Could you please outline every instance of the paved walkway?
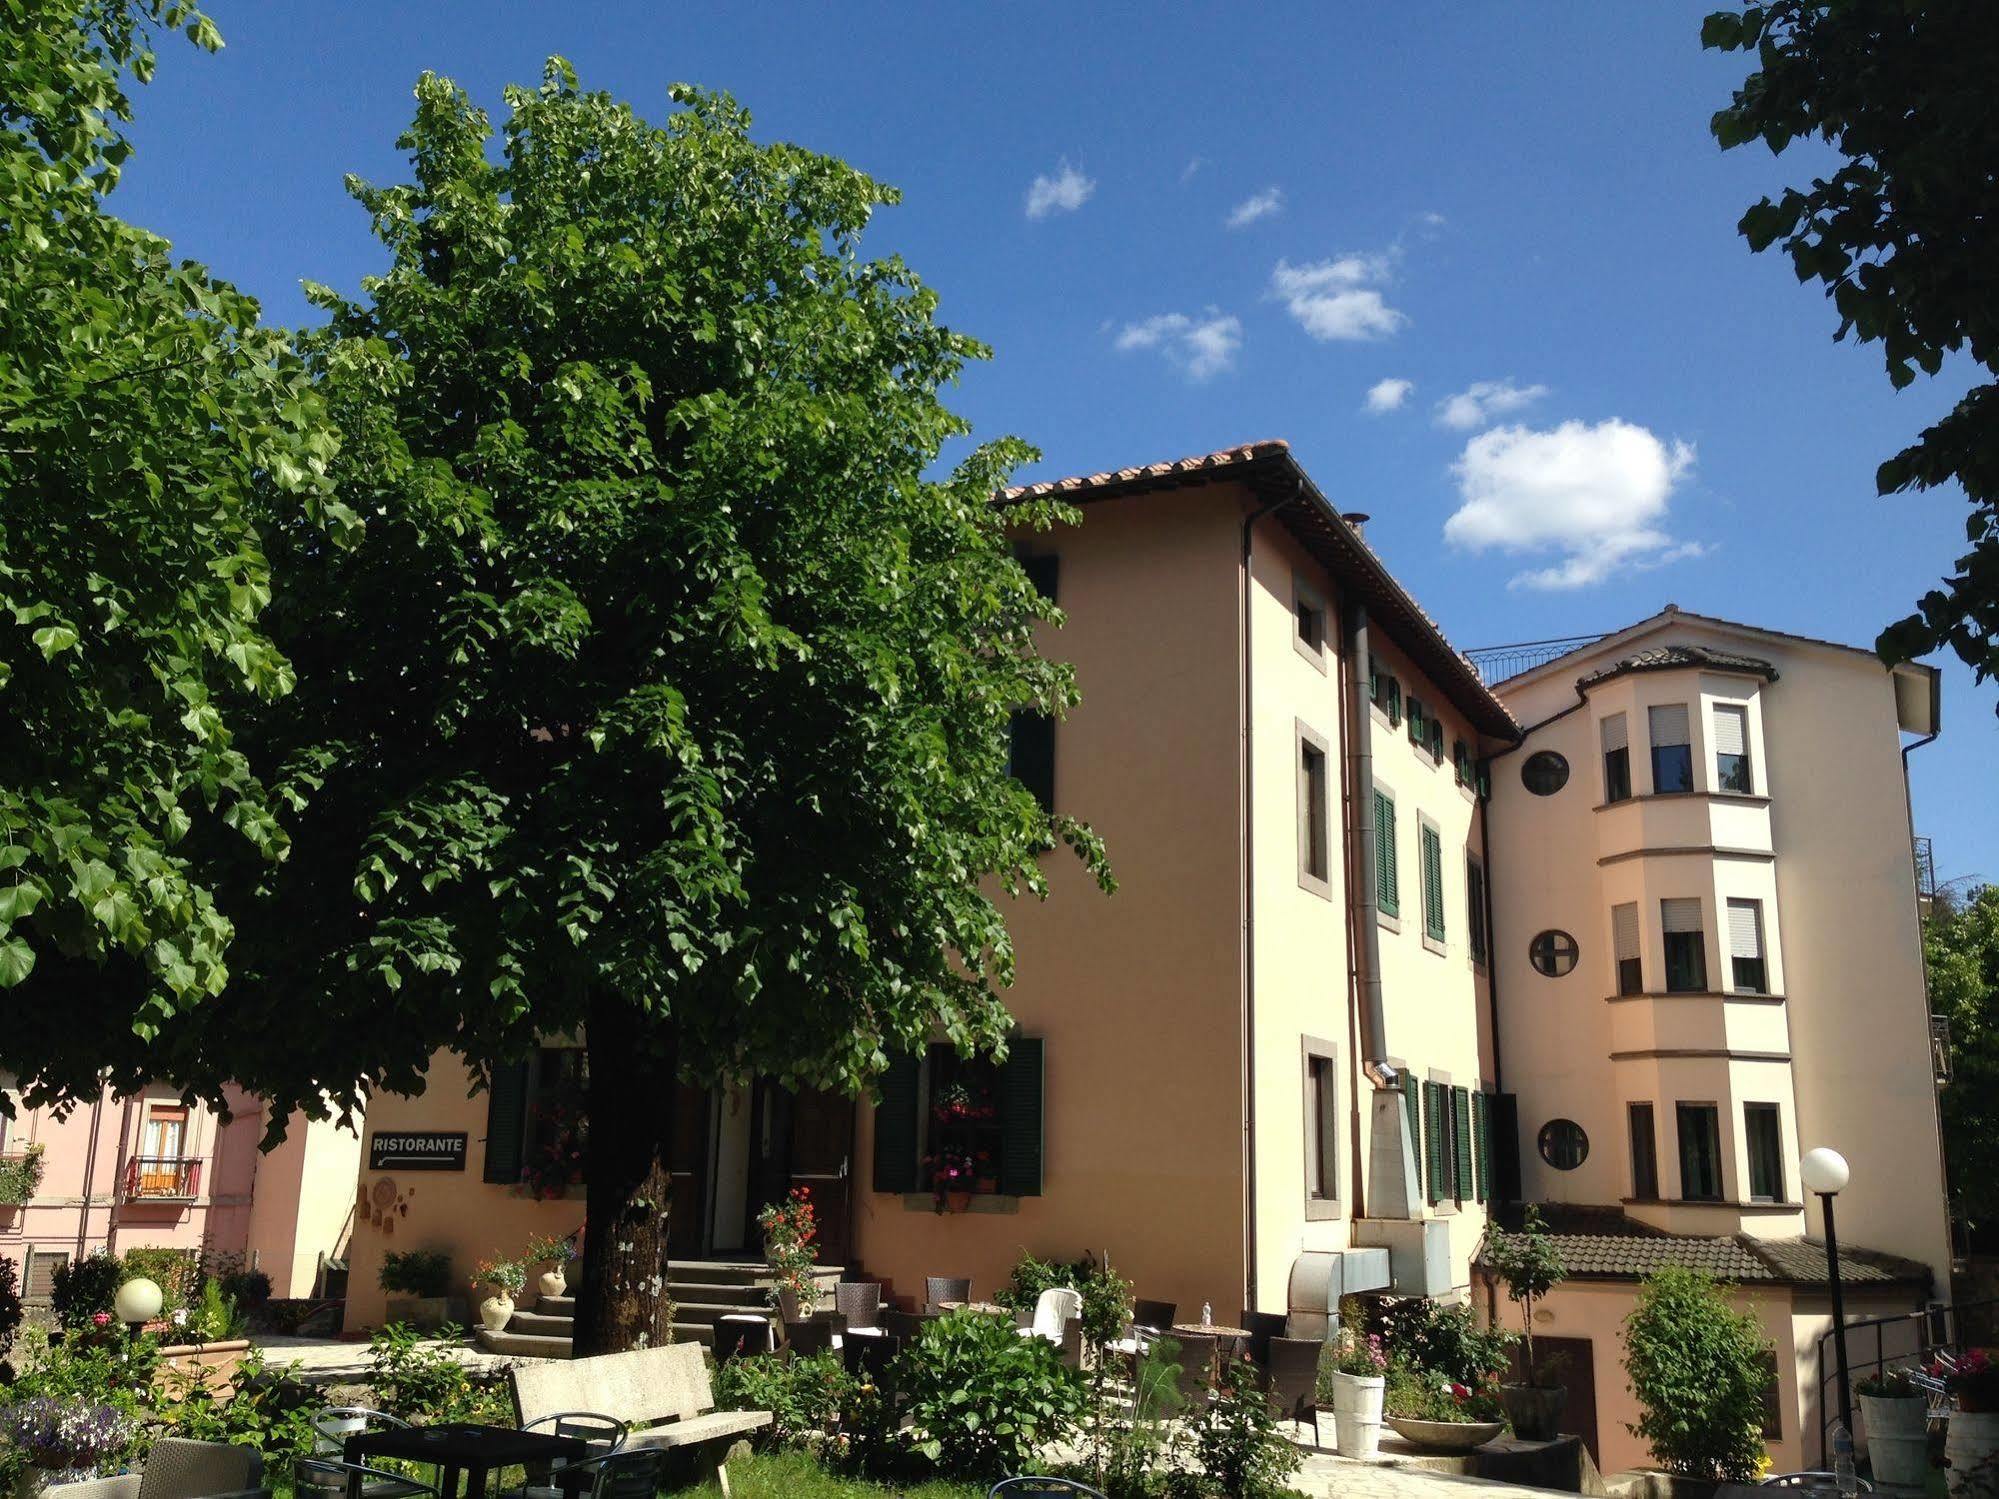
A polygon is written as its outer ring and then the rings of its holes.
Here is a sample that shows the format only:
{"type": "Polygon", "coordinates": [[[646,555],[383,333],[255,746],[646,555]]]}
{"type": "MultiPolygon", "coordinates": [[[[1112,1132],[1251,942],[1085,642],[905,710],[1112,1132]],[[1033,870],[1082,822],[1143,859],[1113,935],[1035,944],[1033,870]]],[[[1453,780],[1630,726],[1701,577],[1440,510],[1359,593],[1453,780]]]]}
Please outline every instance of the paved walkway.
{"type": "Polygon", "coordinates": [[[1340,1499],[1479,1499],[1479,1490],[1498,1499],[1501,1494],[1519,1499],[1556,1495],[1557,1491],[1385,1463],[1356,1462],[1325,1453],[1309,1454],[1291,1485],[1308,1496],[1336,1496],[1340,1499]]]}

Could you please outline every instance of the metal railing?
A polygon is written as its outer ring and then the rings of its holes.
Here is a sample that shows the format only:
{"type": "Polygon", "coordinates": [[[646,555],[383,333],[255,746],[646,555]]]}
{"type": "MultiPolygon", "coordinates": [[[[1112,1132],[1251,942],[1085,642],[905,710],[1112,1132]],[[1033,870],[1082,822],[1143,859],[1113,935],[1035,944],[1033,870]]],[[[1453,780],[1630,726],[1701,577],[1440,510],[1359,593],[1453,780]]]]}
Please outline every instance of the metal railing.
{"type": "Polygon", "coordinates": [[[1912,839],[1915,874],[1919,899],[1932,900],[1936,893],[1936,880],[1932,840],[1929,836],[1917,835],[1912,839]]]}
{"type": "Polygon", "coordinates": [[[1462,653],[1488,685],[1523,673],[1604,638],[1604,632],[1477,648],[1462,653]]]}
{"type": "MultiPolygon", "coordinates": [[[[1991,1338],[1999,1324],[1999,1298],[1957,1304],[1936,1302],[1919,1311],[1845,1323],[1850,1382],[1857,1383],[1868,1374],[1925,1365],[1941,1354],[1956,1355],[1991,1338]]],[[[1829,1429],[1839,1418],[1836,1388],[1838,1370],[1832,1346],[1836,1333],[1830,1329],[1818,1337],[1816,1348],[1822,1463],[1829,1456],[1829,1429]]]]}
{"type": "Polygon", "coordinates": [[[124,1197],[129,1200],[184,1200],[199,1197],[202,1163],[199,1158],[175,1157],[134,1157],[128,1161],[124,1184],[124,1197]]]}

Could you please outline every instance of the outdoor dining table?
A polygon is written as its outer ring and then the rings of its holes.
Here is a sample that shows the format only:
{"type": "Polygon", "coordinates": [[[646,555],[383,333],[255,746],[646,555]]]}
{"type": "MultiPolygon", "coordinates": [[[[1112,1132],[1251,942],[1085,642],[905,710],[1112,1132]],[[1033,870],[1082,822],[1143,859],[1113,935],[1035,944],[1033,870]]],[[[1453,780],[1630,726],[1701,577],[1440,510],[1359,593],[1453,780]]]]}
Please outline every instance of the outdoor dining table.
{"type": "MultiPolygon", "coordinates": [[[[465,1477],[464,1499],[485,1499],[488,1473],[495,1469],[538,1463],[582,1459],[591,1453],[587,1439],[469,1423],[451,1423],[431,1426],[385,1429],[351,1434],[342,1446],[346,1461],[359,1464],[375,1459],[397,1459],[435,1466],[439,1473],[438,1491],[442,1499],[457,1499],[461,1475],[465,1477]]],[[[358,1499],[358,1478],[349,1488],[349,1499],[358,1499]]]]}
{"type": "Polygon", "coordinates": [[[1220,1370],[1226,1360],[1249,1334],[1247,1329],[1223,1325],[1186,1323],[1173,1325],[1169,1331],[1177,1334],[1206,1336],[1215,1338],[1212,1372],[1220,1370]]]}
{"type": "Polygon", "coordinates": [[[1011,1317],[1012,1313],[1008,1308],[986,1301],[953,1301],[936,1302],[940,1310],[946,1312],[964,1311],[980,1315],[1011,1317]]]}

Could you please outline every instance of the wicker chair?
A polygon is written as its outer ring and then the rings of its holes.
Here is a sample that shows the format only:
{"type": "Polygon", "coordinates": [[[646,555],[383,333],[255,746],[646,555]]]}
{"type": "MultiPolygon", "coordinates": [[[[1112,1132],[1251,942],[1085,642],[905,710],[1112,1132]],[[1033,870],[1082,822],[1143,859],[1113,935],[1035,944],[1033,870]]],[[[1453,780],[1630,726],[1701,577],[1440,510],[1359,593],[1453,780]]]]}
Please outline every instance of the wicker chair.
{"type": "Polygon", "coordinates": [[[887,1335],[906,1345],[921,1337],[925,1324],[936,1319],[934,1315],[906,1312],[896,1308],[888,1308],[882,1314],[882,1323],[887,1335]]]}
{"type": "Polygon", "coordinates": [[[1157,1333],[1164,1333],[1173,1325],[1177,1312],[1177,1303],[1139,1298],[1134,1301],[1132,1320],[1135,1327],[1157,1333]]]}
{"type": "Polygon", "coordinates": [[[1324,1346],[1319,1340],[1272,1337],[1266,1345],[1264,1364],[1267,1393],[1273,1409],[1280,1419],[1312,1424],[1315,1446],[1321,1442],[1316,1401],[1319,1365],[1324,1346]]]}
{"type": "Polygon", "coordinates": [[[713,1335],[713,1353],[718,1366],[735,1358],[772,1351],[773,1332],[768,1318],[742,1315],[725,1315],[717,1320],[713,1335]]]}
{"type": "Polygon", "coordinates": [[[816,1317],[809,1320],[785,1323],[786,1348],[795,1357],[811,1356],[831,1350],[834,1338],[839,1329],[833,1320],[816,1317]]]}
{"type": "Polygon", "coordinates": [[[1169,1332],[1168,1337],[1178,1345],[1179,1372],[1177,1382],[1180,1393],[1191,1404],[1204,1404],[1211,1391],[1215,1356],[1218,1339],[1216,1335],[1169,1332]]]}
{"type": "Polygon", "coordinates": [[[927,1277],[926,1284],[924,1312],[933,1314],[941,1310],[940,1302],[948,1301],[965,1302],[971,1300],[971,1278],[927,1277]]]}
{"type": "Polygon", "coordinates": [[[167,1437],[155,1441],[142,1472],[47,1486],[40,1492],[63,1499],[219,1499],[269,1499],[269,1489],[262,1487],[262,1456],[252,1447],[167,1437]]]}
{"type": "Polygon", "coordinates": [[[1269,1349],[1272,1340],[1285,1337],[1288,1329],[1288,1318],[1283,1314],[1267,1313],[1245,1310],[1239,1325],[1248,1333],[1242,1352],[1261,1370],[1268,1370],[1269,1349]]]}
{"type": "Polygon", "coordinates": [[[834,1308],[846,1318],[849,1329],[873,1329],[878,1327],[881,1308],[881,1288],[878,1282],[840,1282],[834,1288],[834,1308]]]}

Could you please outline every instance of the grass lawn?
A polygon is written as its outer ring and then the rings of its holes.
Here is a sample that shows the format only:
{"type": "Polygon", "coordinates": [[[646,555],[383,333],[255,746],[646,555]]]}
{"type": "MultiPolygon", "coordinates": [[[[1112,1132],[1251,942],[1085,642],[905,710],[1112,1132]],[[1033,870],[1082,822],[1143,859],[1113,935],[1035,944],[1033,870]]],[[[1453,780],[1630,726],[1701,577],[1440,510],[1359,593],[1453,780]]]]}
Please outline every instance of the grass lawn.
{"type": "MultiPolygon", "coordinates": [[[[890,1499],[984,1499],[987,1488],[937,1480],[913,1486],[886,1485],[831,1475],[804,1453],[780,1452],[757,1455],[729,1464],[729,1476],[734,1499],[890,1499]]],[[[686,1492],[701,1499],[719,1499],[720,1489],[712,1484],[686,1492]]]]}

